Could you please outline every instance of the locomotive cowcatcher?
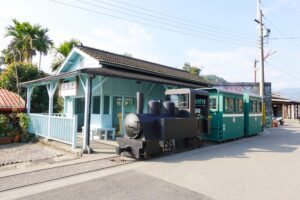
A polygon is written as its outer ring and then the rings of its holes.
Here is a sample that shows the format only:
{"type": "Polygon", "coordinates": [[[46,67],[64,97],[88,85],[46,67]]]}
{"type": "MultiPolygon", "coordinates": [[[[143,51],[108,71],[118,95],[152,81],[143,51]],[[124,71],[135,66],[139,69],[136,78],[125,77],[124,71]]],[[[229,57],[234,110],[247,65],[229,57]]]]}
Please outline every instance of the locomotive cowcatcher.
{"type": "Polygon", "coordinates": [[[148,103],[148,113],[143,113],[144,107],[144,100],[143,93],[137,92],[137,104],[136,113],[131,113],[126,116],[124,121],[125,137],[117,137],[116,140],[119,145],[116,150],[117,154],[138,158],[147,158],[152,155],[171,150],[174,146],[180,148],[191,145],[192,141],[196,139],[199,140],[204,134],[209,132],[210,128],[210,124],[208,116],[209,112],[209,95],[207,91],[188,89],[173,89],[165,91],[166,101],[162,103],[160,100],[150,100],[148,103]]]}

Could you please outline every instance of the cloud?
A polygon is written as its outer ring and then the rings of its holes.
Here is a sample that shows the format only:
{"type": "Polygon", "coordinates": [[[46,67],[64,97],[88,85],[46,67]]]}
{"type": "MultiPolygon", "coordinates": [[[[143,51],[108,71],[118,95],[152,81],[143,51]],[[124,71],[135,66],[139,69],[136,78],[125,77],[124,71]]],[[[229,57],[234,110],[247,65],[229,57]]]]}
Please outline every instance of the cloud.
{"type": "Polygon", "coordinates": [[[272,2],[273,4],[266,6],[263,7],[265,13],[270,13],[274,12],[274,13],[281,9],[285,7],[288,7],[298,10],[300,9],[300,1],[298,0],[277,0],[272,2]]]}
{"type": "Polygon", "coordinates": [[[153,43],[153,36],[149,33],[141,26],[136,24],[128,23],[123,23],[121,24],[103,24],[99,27],[98,27],[91,31],[91,35],[92,41],[88,40],[87,43],[93,42],[94,46],[96,44],[100,48],[121,53],[129,53],[135,56],[140,56],[147,57],[147,55],[142,54],[152,47],[153,47],[152,41],[153,43]]]}
{"type": "MultiPolygon", "coordinates": [[[[133,57],[147,60],[157,62],[161,62],[164,60],[155,52],[157,47],[155,44],[153,35],[146,31],[143,26],[135,24],[129,23],[117,23],[111,24],[105,23],[101,23],[94,28],[89,31],[81,32],[61,31],[51,32],[50,37],[54,40],[57,45],[66,40],[73,38],[80,40],[84,45],[89,46],[96,48],[121,54],[130,53],[133,57]]],[[[45,59],[44,64],[44,69],[49,69],[51,61],[52,55],[45,59]]]]}
{"type": "Polygon", "coordinates": [[[188,50],[186,53],[187,60],[189,60],[191,64],[201,67],[203,74],[214,74],[222,77],[229,81],[233,82],[246,81],[253,81],[253,67],[254,59],[256,58],[257,50],[253,48],[242,47],[232,51],[220,52],[222,51],[214,52],[210,52],[193,49],[188,50]]]}
{"type": "MultiPolygon", "coordinates": [[[[209,74],[213,74],[224,78],[230,82],[254,82],[254,72],[253,68],[254,64],[254,59],[258,57],[257,54],[257,49],[253,48],[247,48],[243,47],[230,51],[225,51],[211,52],[203,51],[196,49],[191,49],[186,52],[186,60],[190,61],[191,64],[203,68],[201,73],[205,75],[209,74]]],[[[298,73],[299,69],[293,68],[285,63],[282,65],[277,64],[276,60],[272,56],[271,62],[275,61],[276,65],[272,64],[268,62],[265,63],[265,82],[272,82],[272,88],[275,90],[294,87],[300,82],[293,77],[291,75],[293,72],[298,73]]],[[[259,83],[260,77],[260,69],[257,72],[257,80],[259,83]]],[[[257,65],[258,69],[260,66],[259,62],[257,65]]]]}

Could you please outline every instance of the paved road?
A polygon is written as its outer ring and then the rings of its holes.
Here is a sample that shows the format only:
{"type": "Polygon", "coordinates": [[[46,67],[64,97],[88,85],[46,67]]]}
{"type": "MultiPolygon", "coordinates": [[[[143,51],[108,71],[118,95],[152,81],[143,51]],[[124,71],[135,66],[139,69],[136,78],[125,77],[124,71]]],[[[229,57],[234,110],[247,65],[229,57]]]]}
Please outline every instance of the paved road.
{"type": "Polygon", "coordinates": [[[82,183],[61,188],[28,197],[21,199],[28,200],[38,200],[42,199],[46,200],[59,199],[67,199],[78,200],[82,199],[95,200],[103,199],[108,200],[118,200],[123,199],[142,200],[140,199],[147,200],[161,199],[170,200],[181,200],[185,199],[190,200],[207,200],[212,199],[198,193],[185,188],[142,173],[134,170],[129,170],[129,171],[118,173],[82,183]]]}
{"type": "Polygon", "coordinates": [[[9,199],[26,196],[27,199],[139,199],[210,199],[226,199],[230,200],[253,199],[270,199],[274,200],[279,199],[286,199],[293,200],[300,199],[300,126],[296,127],[290,127],[271,129],[259,136],[244,139],[219,145],[215,145],[183,153],[151,160],[146,162],[139,162],[124,166],[90,173],[29,187],[7,192],[0,194],[0,198],[9,199]]]}

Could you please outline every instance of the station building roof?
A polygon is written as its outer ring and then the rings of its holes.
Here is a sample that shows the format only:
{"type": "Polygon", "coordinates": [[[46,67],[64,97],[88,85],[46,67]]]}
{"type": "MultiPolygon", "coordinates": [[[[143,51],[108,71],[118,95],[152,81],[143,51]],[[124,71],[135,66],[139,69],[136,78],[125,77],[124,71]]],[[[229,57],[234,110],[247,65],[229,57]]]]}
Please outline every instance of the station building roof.
{"type": "Polygon", "coordinates": [[[100,75],[112,77],[152,82],[169,85],[180,86],[195,88],[202,87],[206,87],[210,85],[210,83],[199,76],[193,75],[187,71],[143,60],[122,55],[81,45],[82,46],[76,46],[74,47],[77,51],[82,52],[96,60],[99,64],[99,67],[85,68],[78,69],[70,72],[64,72],[51,76],[44,78],[26,82],[20,84],[24,86],[30,85],[38,83],[44,83],[48,81],[54,80],[58,80],[64,78],[78,75],[83,73],[87,74],[100,75]]]}

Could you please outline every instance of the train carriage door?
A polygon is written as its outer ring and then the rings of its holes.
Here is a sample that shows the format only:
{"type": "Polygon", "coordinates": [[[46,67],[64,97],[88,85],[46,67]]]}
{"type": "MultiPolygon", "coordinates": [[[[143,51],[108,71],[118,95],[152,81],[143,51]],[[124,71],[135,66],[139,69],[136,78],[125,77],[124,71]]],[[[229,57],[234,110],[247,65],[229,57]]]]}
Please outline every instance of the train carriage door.
{"type": "Polygon", "coordinates": [[[209,112],[208,107],[208,96],[199,95],[195,95],[195,115],[199,122],[199,131],[201,132],[205,132],[207,133],[209,128],[208,117],[209,112]]]}

